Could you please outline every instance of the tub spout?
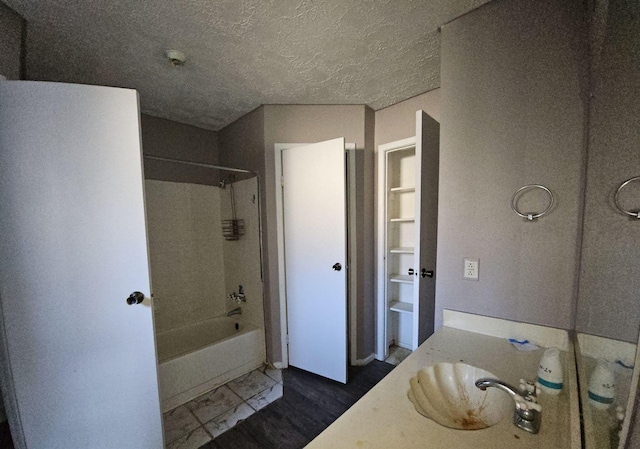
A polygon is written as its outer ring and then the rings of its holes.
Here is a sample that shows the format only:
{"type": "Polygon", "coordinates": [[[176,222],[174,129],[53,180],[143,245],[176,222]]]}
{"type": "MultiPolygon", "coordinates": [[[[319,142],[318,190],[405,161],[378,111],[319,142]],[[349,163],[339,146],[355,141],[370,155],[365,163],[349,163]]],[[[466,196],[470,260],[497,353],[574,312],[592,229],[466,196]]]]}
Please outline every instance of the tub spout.
{"type": "Polygon", "coordinates": [[[228,312],[227,311],[227,316],[230,317],[234,315],[240,315],[242,314],[242,310],[241,307],[238,307],[234,309],[228,312]]]}

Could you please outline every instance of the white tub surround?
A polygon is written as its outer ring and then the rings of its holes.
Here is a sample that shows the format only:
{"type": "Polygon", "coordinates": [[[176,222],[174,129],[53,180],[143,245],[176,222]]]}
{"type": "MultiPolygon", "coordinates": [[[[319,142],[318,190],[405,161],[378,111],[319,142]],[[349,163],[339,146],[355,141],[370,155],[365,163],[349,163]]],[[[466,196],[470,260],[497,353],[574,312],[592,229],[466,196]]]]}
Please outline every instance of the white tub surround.
{"type": "MultiPolygon", "coordinates": [[[[507,448],[580,448],[580,432],[578,398],[573,348],[570,340],[566,337],[568,351],[562,351],[561,355],[565,377],[565,386],[559,396],[540,394],[538,399],[542,407],[542,425],[539,433],[534,435],[517,428],[512,424],[512,413],[507,414],[498,424],[486,429],[473,431],[455,430],[443,427],[419,414],[407,397],[409,381],[421,368],[441,362],[463,362],[491,372],[504,381],[517,386],[520,378],[535,379],[539,360],[545,348],[529,352],[519,351],[503,337],[496,337],[445,326],[437,331],[375,387],[306,447],[313,449],[334,448],[418,448],[422,449],[447,447],[454,448],[494,449],[507,448]]],[[[513,326],[512,322],[496,319],[490,327],[503,330],[505,324],[513,326]]],[[[523,334],[510,336],[534,340],[526,331],[527,326],[514,328],[524,330],[523,334]]],[[[567,331],[549,330],[551,340],[567,331]]],[[[465,324],[464,316],[456,316],[456,322],[465,324]]],[[[545,334],[543,326],[535,326],[535,331],[545,334]]]]}
{"type": "Polygon", "coordinates": [[[168,411],[204,393],[230,381],[265,364],[265,343],[264,330],[224,316],[181,328],[159,333],[157,338],[159,365],[160,392],[163,411],[168,411]],[[239,329],[235,330],[238,322],[239,329]]]}

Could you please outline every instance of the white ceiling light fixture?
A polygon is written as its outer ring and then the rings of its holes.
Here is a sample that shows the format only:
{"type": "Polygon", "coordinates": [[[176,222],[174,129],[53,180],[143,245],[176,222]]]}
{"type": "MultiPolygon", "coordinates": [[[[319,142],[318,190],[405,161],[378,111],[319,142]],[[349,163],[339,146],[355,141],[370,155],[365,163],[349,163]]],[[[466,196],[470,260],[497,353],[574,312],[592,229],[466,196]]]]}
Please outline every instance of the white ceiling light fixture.
{"type": "Polygon", "coordinates": [[[170,64],[174,67],[180,67],[184,65],[186,60],[186,57],[184,53],[178,50],[167,50],[165,54],[168,59],[170,64]]]}

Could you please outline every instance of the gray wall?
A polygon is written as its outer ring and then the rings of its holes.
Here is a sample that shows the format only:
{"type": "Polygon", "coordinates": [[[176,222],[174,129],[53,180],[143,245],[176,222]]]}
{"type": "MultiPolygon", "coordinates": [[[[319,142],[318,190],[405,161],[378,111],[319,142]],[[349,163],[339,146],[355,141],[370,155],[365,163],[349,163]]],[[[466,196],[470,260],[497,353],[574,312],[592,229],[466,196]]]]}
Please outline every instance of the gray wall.
{"type": "Polygon", "coordinates": [[[417,110],[423,110],[435,120],[440,121],[440,111],[441,107],[440,98],[440,88],[428,92],[406,100],[375,112],[375,142],[376,152],[378,146],[384,144],[416,135],[415,134],[415,114],[417,110]]]}
{"type": "MultiPolygon", "coordinates": [[[[21,44],[23,31],[25,27],[25,23],[22,18],[2,3],[0,3],[0,74],[11,80],[16,80],[21,78],[22,56],[22,49],[21,44]]],[[[5,422],[7,419],[2,399],[0,402],[0,422],[5,422]]],[[[0,400],[2,396],[0,391],[0,400]]]]}
{"type": "Polygon", "coordinates": [[[364,160],[356,166],[365,168],[359,172],[358,184],[363,197],[357,199],[358,204],[364,207],[359,212],[359,221],[364,226],[356,232],[363,237],[359,240],[358,268],[360,270],[358,291],[362,293],[359,303],[360,310],[358,312],[361,319],[358,334],[359,339],[357,343],[359,358],[364,358],[375,352],[376,294],[376,264],[375,253],[376,249],[375,230],[375,165],[376,161],[375,154],[375,138],[376,118],[375,111],[365,106],[365,140],[364,151],[357,152],[364,160]]]}
{"type": "Polygon", "coordinates": [[[264,107],[260,106],[251,112],[243,116],[231,125],[226,127],[219,132],[220,154],[220,164],[226,166],[246,169],[262,174],[264,170],[265,159],[264,154],[264,107]]]}
{"type": "MultiPolygon", "coordinates": [[[[263,253],[265,264],[265,318],[268,337],[267,344],[268,361],[283,361],[280,345],[283,330],[280,325],[278,272],[275,182],[275,159],[274,143],[311,143],[343,136],[347,142],[354,142],[357,148],[364,150],[362,160],[365,171],[373,169],[373,111],[362,105],[350,106],[316,105],[265,105],[240,119],[220,131],[221,159],[226,164],[240,166],[259,172],[262,181],[263,253]]],[[[364,260],[360,259],[364,278],[364,286],[357,304],[358,309],[360,337],[358,357],[365,357],[374,352],[373,326],[375,306],[373,300],[373,269],[367,271],[365,267],[373,267],[373,227],[363,222],[363,232],[360,240],[364,260]]],[[[373,202],[373,178],[371,170],[371,175],[358,176],[363,202],[359,215],[372,214],[373,202]]]]}
{"type": "MultiPolygon", "coordinates": [[[[584,156],[583,128],[585,123],[584,95],[586,50],[580,2],[564,1],[497,0],[443,27],[442,34],[441,140],[438,262],[436,327],[440,327],[444,308],[568,329],[573,328],[573,316],[577,285],[584,156]],[[508,206],[513,194],[521,185],[539,183],[551,189],[558,202],[552,212],[538,221],[529,222],[516,216],[508,206]],[[480,258],[479,282],[462,279],[463,257],[480,258]]],[[[525,196],[519,204],[524,211],[540,211],[546,206],[544,196],[533,193],[525,196]]]]}
{"type": "Polygon", "coordinates": [[[635,406],[634,411],[634,415],[630,425],[630,431],[626,446],[627,449],[635,449],[640,447],[640,391],[636,396],[635,406]]]}
{"type": "Polygon", "coordinates": [[[24,20],[12,10],[0,2],[0,74],[11,80],[16,80],[22,78],[22,35],[26,26],[24,20]]]}
{"type": "MultiPolygon", "coordinates": [[[[214,164],[219,164],[218,133],[188,125],[164,119],[142,114],[141,121],[143,155],[157,156],[183,160],[214,164]]],[[[218,184],[218,174],[207,168],[194,167],[181,164],[144,159],[145,178],[158,180],[213,185],[218,184]]]]}
{"type": "MultiPolygon", "coordinates": [[[[355,143],[357,149],[362,149],[372,154],[373,148],[365,148],[365,121],[367,114],[367,107],[360,105],[351,106],[325,105],[265,105],[265,139],[264,143],[266,192],[265,196],[266,222],[264,222],[266,260],[269,267],[269,281],[268,291],[270,314],[272,321],[273,337],[280,338],[280,326],[278,272],[276,214],[275,201],[275,170],[274,147],[275,143],[312,143],[344,136],[347,142],[355,143]]],[[[370,329],[374,324],[373,316],[375,308],[372,296],[358,298],[358,316],[364,320],[369,318],[370,322],[358,322],[358,330],[370,329]]],[[[372,340],[367,347],[360,347],[358,357],[365,357],[374,352],[374,341],[372,340]]],[[[282,360],[279,348],[272,348],[276,360],[282,360]]],[[[368,285],[373,285],[373,272],[370,272],[368,285]]],[[[363,242],[374,237],[362,235],[363,242]]],[[[373,208],[373,198],[371,194],[369,208],[373,208]]],[[[364,256],[373,259],[373,253],[364,256]]],[[[278,339],[271,342],[278,344],[278,339]]],[[[362,263],[367,264],[366,258],[362,263]]],[[[374,189],[371,182],[370,189],[374,189]]]]}
{"type": "Polygon", "coordinates": [[[263,245],[265,265],[265,317],[267,330],[268,358],[271,362],[282,360],[280,349],[281,330],[280,322],[274,174],[275,170],[274,143],[310,143],[344,136],[346,141],[355,143],[358,149],[359,165],[365,168],[357,174],[359,199],[357,203],[363,207],[358,211],[357,235],[361,236],[358,247],[359,275],[357,310],[358,322],[357,358],[364,358],[375,352],[375,278],[374,200],[375,146],[415,134],[415,111],[422,108],[438,120],[440,115],[440,98],[438,89],[376,112],[363,105],[265,105],[248,114],[219,132],[220,144],[220,164],[245,168],[258,172],[261,176],[262,188],[263,245]]]}
{"type": "MultiPolygon", "coordinates": [[[[614,192],[622,181],[640,175],[640,56],[640,4],[635,0],[611,0],[605,40],[594,56],[593,62],[588,154],[582,262],[577,309],[576,327],[578,331],[634,342],[638,341],[638,331],[640,324],[640,304],[638,298],[640,283],[640,262],[637,256],[637,248],[640,241],[640,221],[622,216],[613,205],[614,192]]],[[[636,392],[635,416],[631,424],[630,435],[626,448],[640,448],[640,392],[636,392]]],[[[640,185],[636,184],[620,198],[629,209],[640,209],[640,185]]]]}
{"type": "MultiPolygon", "coordinates": [[[[263,250],[266,231],[267,213],[265,207],[265,174],[264,166],[265,162],[264,147],[264,107],[261,106],[219,131],[220,157],[220,164],[223,165],[251,170],[257,173],[260,177],[261,221],[263,229],[263,250]]],[[[266,342],[267,362],[282,361],[279,347],[280,337],[279,314],[274,318],[269,293],[270,277],[269,273],[271,268],[266,262],[267,258],[263,251],[263,277],[264,321],[266,342]]]]}
{"type": "Polygon", "coordinates": [[[358,244],[359,278],[358,290],[361,294],[357,303],[358,327],[358,358],[364,358],[375,352],[375,278],[374,200],[375,146],[415,134],[415,111],[422,108],[438,120],[440,115],[440,97],[438,89],[378,111],[359,105],[265,105],[244,116],[219,132],[220,150],[220,164],[253,170],[261,175],[263,242],[265,266],[265,313],[268,360],[273,361],[283,360],[280,350],[281,334],[279,300],[276,217],[275,207],[274,143],[308,143],[342,137],[364,151],[358,152],[359,164],[365,169],[357,174],[360,210],[357,234],[362,236],[358,244]]]}
{"type": "MultiPolygon", "coordinates": [[[[624,180],[640,175],[640,3],[636,0],[613,0],[610,4],[607,36],[592,73],[592,97],[591,101],[582,262],[576,324],[578,331],[637,343],[640,323],[640,302],[637,295],[640,290],[640,260],[637,255],[640,241],[640,220],[629,218],[618,211],[613,202],[615,191],[624,180]]],[[[628,209],[640,210],[640,182],[626,188],[620,198],[628,209]]]]}

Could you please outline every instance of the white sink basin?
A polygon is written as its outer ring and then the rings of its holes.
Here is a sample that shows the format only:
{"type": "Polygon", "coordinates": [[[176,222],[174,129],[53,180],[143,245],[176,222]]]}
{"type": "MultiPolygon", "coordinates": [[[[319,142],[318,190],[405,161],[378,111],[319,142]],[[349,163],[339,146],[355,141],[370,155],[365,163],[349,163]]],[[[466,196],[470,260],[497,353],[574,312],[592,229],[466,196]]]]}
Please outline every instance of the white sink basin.
{"type": "Polygon", "coordinates": [[[466,430],[479,430],[495,425],[506,416],[510,416],[513,412],[514,404],[510,397],[503,392],[495,388],[489,388],[485,392],[475,386],[475,381],[483,377],[496,378],[492,373],[463,363],[439,363],[422,369],[410,381],[411,388],[408,393],[409,398],[419,413],[448,428],[466,430]]]}

